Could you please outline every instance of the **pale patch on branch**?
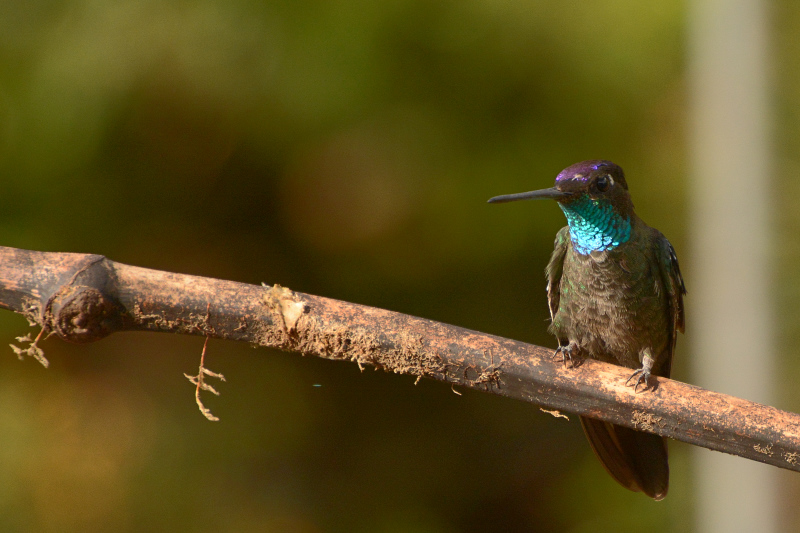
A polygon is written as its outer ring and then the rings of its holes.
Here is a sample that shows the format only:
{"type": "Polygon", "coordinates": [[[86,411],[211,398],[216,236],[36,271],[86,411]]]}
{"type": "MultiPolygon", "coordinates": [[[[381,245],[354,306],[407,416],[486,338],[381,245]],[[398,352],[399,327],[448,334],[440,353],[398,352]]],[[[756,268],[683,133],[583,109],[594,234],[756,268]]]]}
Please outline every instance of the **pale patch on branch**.
{"type": "Polygon", "coordinates": [[[264,299],[265,304],[279,316],[280,320],[280,324],[285,334],[289,335],[295,332],[298,321],[306,311],[304,303],[298,300],[297,296],[289,289],[279,285],[269,286],[263,283],[261,285],[268,289],[264,299]]]}

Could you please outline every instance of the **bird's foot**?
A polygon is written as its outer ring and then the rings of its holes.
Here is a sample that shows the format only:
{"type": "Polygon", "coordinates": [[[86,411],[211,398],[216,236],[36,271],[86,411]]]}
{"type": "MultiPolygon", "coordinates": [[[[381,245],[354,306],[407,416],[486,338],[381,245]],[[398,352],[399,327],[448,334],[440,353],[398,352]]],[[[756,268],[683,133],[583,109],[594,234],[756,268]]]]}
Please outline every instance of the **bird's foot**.
{"type": "Polygon", "coordinates": [[[650,372],[640,368],[635,371],[628,379],[625,384],[629,386],[633,380],[634,393],[638,392],[638,388],[640,384],[644,383],[644,387],[643,390],[647,390],[648,386],[648,380],[650,376],[650,372]]]}
{"type": "Polygon", "coordinates": [[[640,384],[644,384],[643,390],[647,390],[649,386],[648,381],[651,375],[651,372],[654,361],[648,354],[643,357],[643,363],[642,367],[638,369],[626,380],[625,385],[629,386],[633,380],[634,393],[638,393],[638,388],[640,384]]]}
{"type": "Polygon", "coordinates": [[[575,363],[573,359],[573,354],[577,353],[579,349],[577,343],[574,341],[565,346],[559,346],[555,351],[552,358],[558,362],[564,362],[564,367],[568,367],[567,362],[569,362],[574,369],[575,363]]]}

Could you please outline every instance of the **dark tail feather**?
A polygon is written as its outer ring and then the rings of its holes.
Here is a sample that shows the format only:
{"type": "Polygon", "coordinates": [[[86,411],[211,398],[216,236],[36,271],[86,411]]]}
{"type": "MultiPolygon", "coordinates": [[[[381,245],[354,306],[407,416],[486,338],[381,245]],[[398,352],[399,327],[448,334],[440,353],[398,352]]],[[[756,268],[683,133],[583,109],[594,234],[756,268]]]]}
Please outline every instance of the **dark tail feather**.
{"type": "Polygon", "coordinates": [[[637,431],[624,427],[581,416],[580,419],[587,437],[595,453],[609,473],[623,486],[633,491],[640,491],[657,500],[663,499],[667,494],[669,473],[666,439],[657,435],[637,431]]]}

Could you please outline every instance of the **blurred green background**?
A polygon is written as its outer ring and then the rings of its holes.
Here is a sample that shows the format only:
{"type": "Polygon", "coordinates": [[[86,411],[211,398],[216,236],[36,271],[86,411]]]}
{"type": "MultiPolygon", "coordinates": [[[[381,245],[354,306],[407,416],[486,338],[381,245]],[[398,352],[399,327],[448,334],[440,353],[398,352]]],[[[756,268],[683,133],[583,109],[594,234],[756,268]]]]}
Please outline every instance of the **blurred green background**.
{"type": "MultiPolygon", "coordinates": [[[[682,259],[687,256],[685,4],[673,1],[498,1],[338,0],[334,1],[170,0],[134,2],[33,0],[0,2],[0,233],[3,245],[30,249],[96,253],[139,266],[254,283],[278,283],[299,291],[371,305],[549,346],[543,270],[563,217],[554,203],[487,206],[490,196],[550,186],[560,169],[583,159],[609,158],[625,168],[639,215],[668,235],[682,259]]],[[[229,378],[206,403],[222,422],[210,423],[201,416],[183,372],[196,373],[202,338],[119,333],[91,346],[70,346],[54,338],[42,343],[52,367],[46,371],[32,360],[19,362],[10,350],[0,360],[0,525],[2,531],[138,531],[413,532],[528,531],[688,531],[693,523],[689,445],[671,443],[672,493],[659,504],[618,487],[594,458],[574,416],[567,422],[543,413],[532,405],[470,391],[457,395],[445,384],[359,369],[355,366],[212,340],[206,366],[229,378]]],[[[800,410],[796,381],[800,277],[792,267],[800,259],[797,167],[800,124],[799,5],[785,0],[773,3],[777,168],[775,183],[788,192],[776,196],[776,233],[792,244],[779,248],[775,271],[786,288],[778,299],[785,372],[781,409],[800,410]]],[[[7,343],[30,330],[22,316],[1,312],[0,335],[7,343]]],[[[673,377],[688,381],[685,342],[681,339],[673,377]]],[[[797,483],[787,489],[787,503],[800,497],[797,483]]],[[[786,503],[788,519],[798,524],[797,509],[786,503]]]]}

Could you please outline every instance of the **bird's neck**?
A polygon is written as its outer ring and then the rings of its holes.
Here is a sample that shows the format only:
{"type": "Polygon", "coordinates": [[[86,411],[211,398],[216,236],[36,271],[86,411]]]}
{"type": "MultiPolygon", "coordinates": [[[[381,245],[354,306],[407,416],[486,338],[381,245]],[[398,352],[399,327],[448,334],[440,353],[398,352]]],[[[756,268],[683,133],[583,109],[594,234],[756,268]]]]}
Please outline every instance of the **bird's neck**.
{"type": "Polygon", "coordinates": [[[611,250],[624,243],[630,239],[632,227],[631,222],[631,217],[619,214],[608,200],[597,200],[586,195],[569,203],[558,203],[565,214],[568,222],[573,248],[578,253],[586,255],[594,251],[604,251],[611,250]]]}

